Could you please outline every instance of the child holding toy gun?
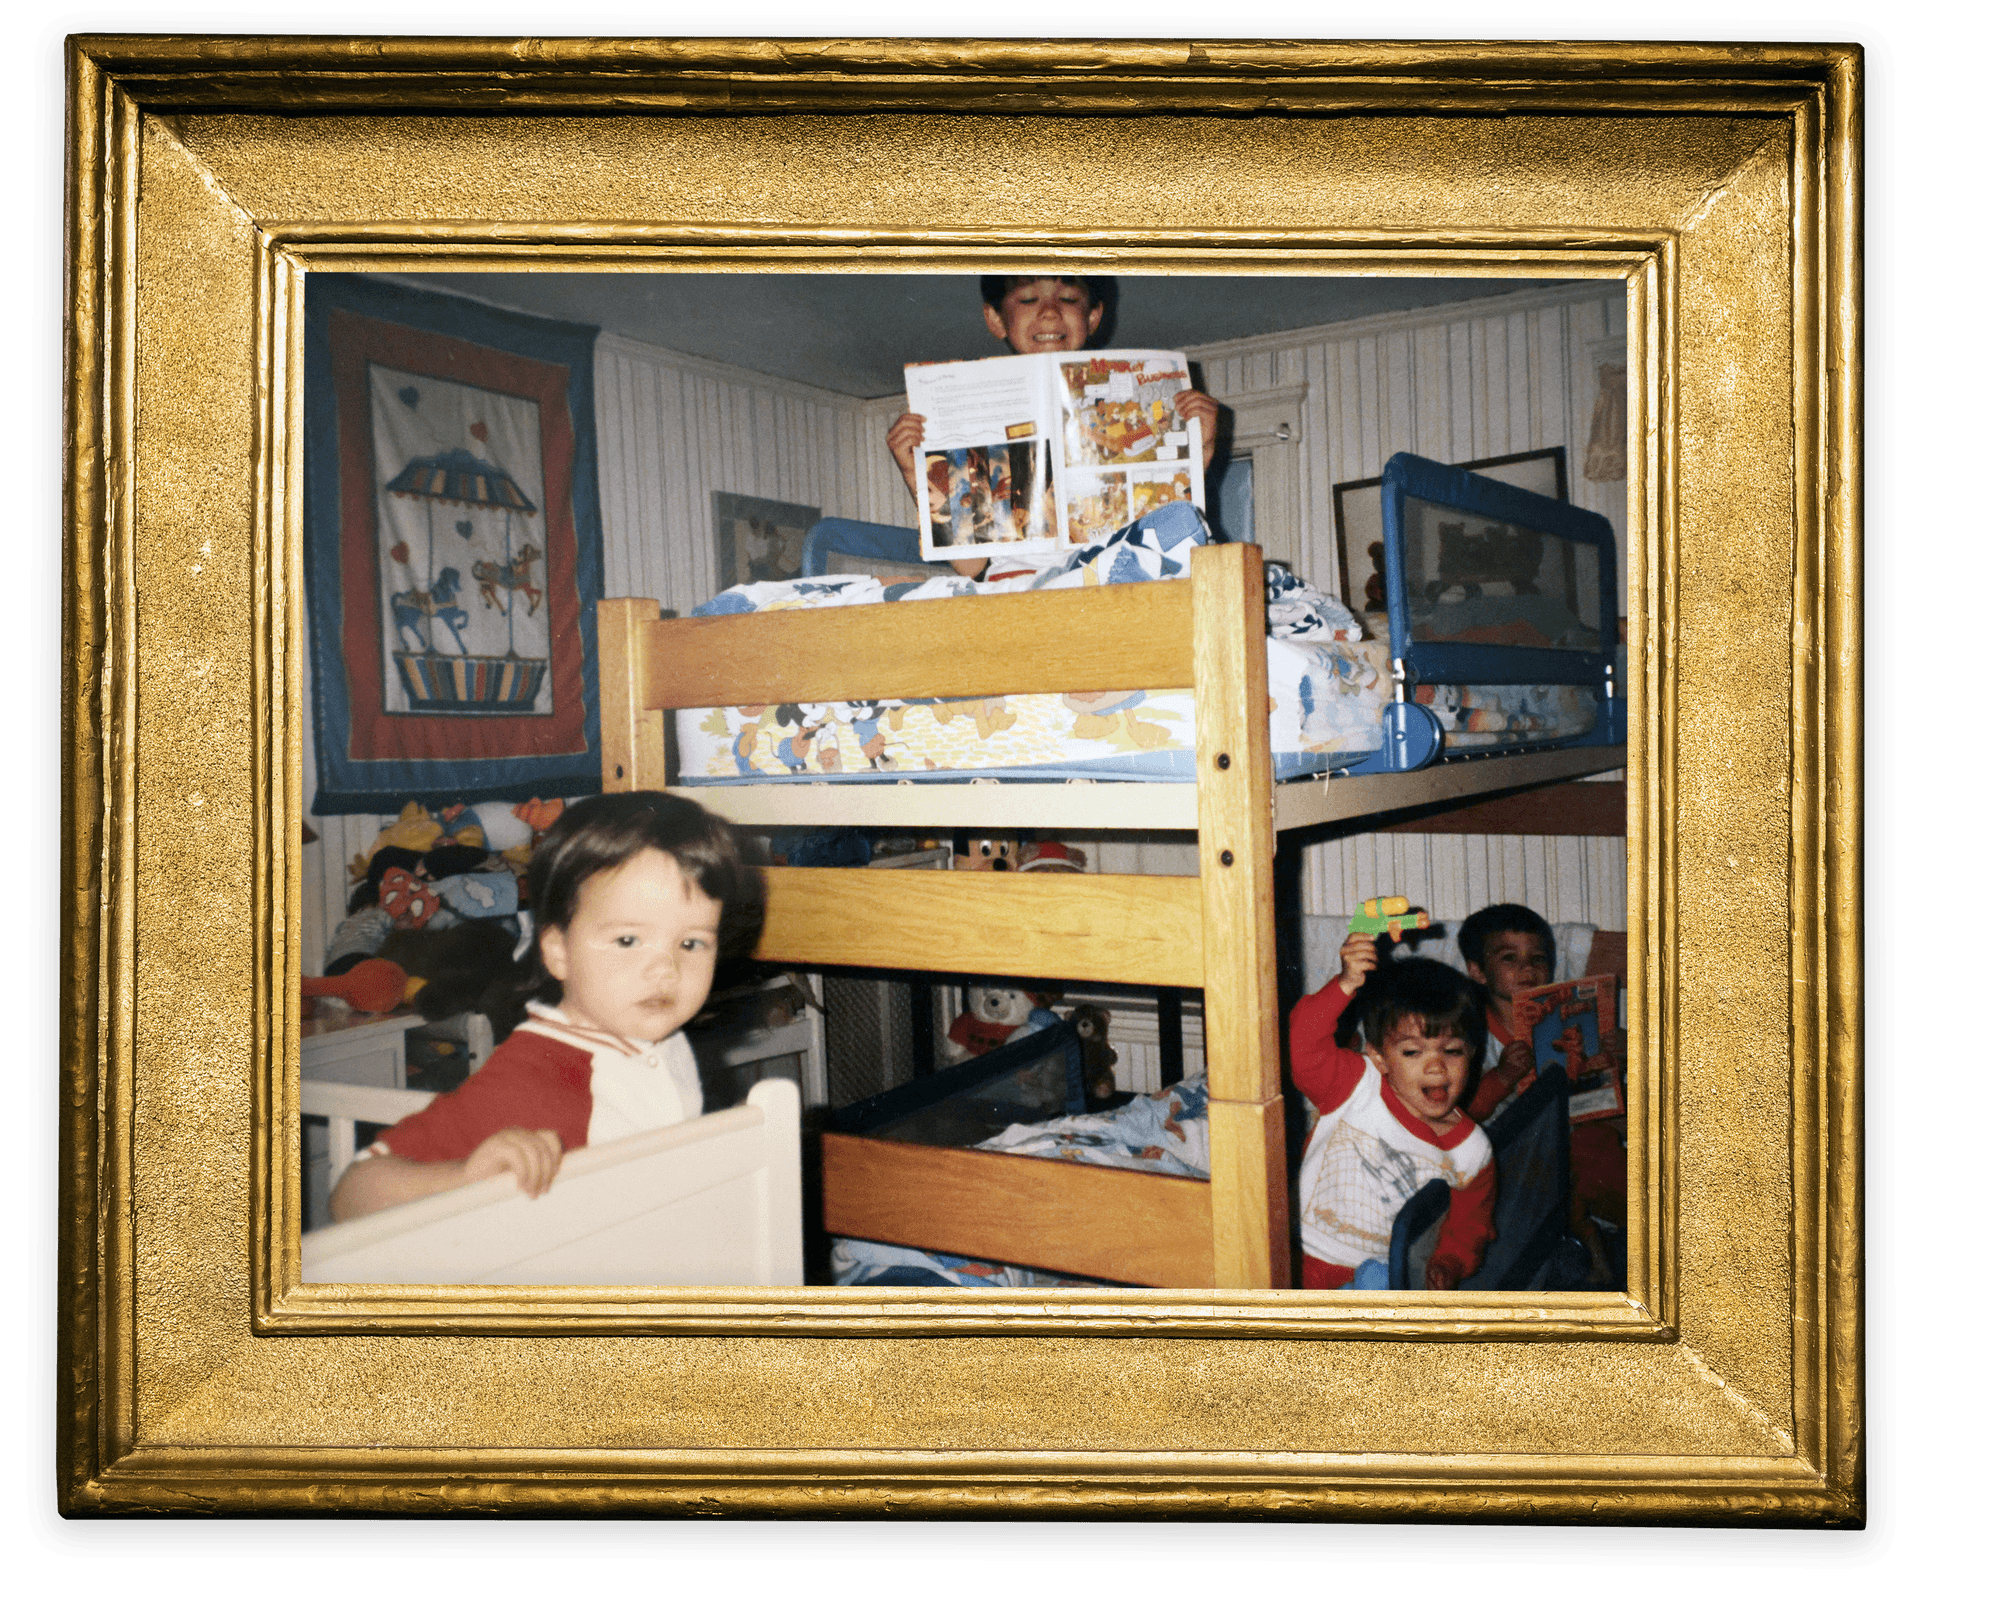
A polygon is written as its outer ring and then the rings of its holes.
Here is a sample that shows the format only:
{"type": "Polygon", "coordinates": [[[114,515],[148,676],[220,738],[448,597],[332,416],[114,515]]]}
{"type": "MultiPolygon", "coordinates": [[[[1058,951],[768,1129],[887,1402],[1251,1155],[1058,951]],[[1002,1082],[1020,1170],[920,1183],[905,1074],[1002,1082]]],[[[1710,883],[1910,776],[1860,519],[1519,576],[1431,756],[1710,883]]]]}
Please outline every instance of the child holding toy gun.
{"type": "Polygon", "coordinates": [[[1483,1053],[1483,1000],[1472,981],[1442,963],[1418,959],[1382,966],[1378,937],[1428,925],[1428,917],[1399,896],[1363,902],[1340,952],[1341,972],[1330,984],[1299,1002],[1291,1014],[1290,1039],[1294,1083],[1321,1114],[1308,1143],[1298,1184],[1305,1288],[1384,1287],[1392,1226],[1404,1203],[1433,1178],[1445,1178],[1452,1199],[1424,1280],[1430,1289],[1452,1289],[1476,1271],[1493,1232],[1495,1168],[1488,1138],[1458,1106],[1483,1053]],[[1335,1044],[1335,1025],[1359,993],[1365,1050],[1360,1054],[1335,1044]]]}

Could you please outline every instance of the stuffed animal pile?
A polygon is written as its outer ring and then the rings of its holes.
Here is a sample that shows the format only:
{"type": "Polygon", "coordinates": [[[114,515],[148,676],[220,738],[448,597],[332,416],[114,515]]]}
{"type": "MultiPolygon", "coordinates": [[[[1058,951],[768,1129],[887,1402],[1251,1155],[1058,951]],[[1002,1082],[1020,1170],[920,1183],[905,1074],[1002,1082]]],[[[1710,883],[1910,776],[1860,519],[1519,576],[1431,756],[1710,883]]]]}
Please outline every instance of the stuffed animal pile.
{"type": "Polygon", "coordinates": [[[496,1040],[519,1022],[523,1011],[516,997],[514,957],[523,937],[524,875],[540,837],[562,812],[563,801],[534,799],[520,804],[453,805],[433,811],[413,801],[348,868],[354,883],[346,916],[330,937],[321,980],[306,980],[306,992],[350,997],[360,1009],[392,1009],[396,1003],[413,1004],[428,1022],[476,1009],[492,1018],[496,1040]],[[385,1006],[388,964],[407,975],[400,1000],[385,1006]],[[336,981],[369,965],[371,987],[361,991],[336,981]],[[361,992],[372,1004],[360,1006],[361,992]]]}

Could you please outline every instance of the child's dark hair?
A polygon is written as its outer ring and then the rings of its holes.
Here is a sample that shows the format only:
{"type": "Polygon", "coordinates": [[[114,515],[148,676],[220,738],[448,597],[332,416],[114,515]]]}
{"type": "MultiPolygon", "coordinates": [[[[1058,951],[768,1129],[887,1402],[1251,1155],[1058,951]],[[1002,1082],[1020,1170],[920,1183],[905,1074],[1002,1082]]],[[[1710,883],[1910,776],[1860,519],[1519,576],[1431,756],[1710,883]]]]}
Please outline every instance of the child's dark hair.
{"type": "Polygon", "coordinates": [[[1486,968],[1486,947],[1493,937],[1506,933],[1527,933],[1539,938],[1547,948],[1552,967],[1557,953],[1552,927],[1540,914],[1523,905],[1504,903],[1487,906],[1465,920],[1459,931],[1457,941],[1461,954],[1468,964],[1486,968]]]}
{"type": "Polygon", "coordinates": [[[754,945],[763,918],[764,890],[761,874],[743,859],[729,824],[685,798],[655,790],[599,794],[569,805],[540,840],[527,874],[527,897],[537,936],[528,956],[532,971],[528,996],[551,1004],[561,999],[561,984],[545,970],[538,937],[546,930],[566,928],[575,915],[583,887],[593,875],[619,867],[648,848],[672,857],[692,883],[722,906],[717,954],[725,958],[745,953],[754,945]]]}
{"type": "Polygon", "coordinates": [[[981,294],[986,306],[999,313],[1006,293],[1018,284],[1042,277],[1053,277],[1063,284],[1078,286],[1084,291],[1090,306],[1106,308],[1107,316],[1117,299],[1117,281],[1114,276],[1038,275],[989,275],[980,277],[981,294]]]}
{"type": "Polygon", "coordinates": [[[1487,1036],[1484,991],[1470,979],[1442,961],[1415,958],[1379,967],[1367,980],[1355,999],[1366,1043],[1378,1047],[1406,1019],[1415,1017],[1426,1037],[1455,1032],[1466,1040],[1471,1073],[1478,1074],[1487,1036]]]}

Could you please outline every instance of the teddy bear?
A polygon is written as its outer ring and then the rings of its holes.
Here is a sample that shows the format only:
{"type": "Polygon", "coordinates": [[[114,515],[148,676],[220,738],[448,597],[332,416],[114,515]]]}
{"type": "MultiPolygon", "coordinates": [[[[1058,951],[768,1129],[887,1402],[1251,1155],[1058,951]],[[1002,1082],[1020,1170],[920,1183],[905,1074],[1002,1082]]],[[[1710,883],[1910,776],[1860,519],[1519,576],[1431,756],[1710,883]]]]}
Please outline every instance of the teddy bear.
{"type": "Polygon", "coordinates": [[[1131,1092],[1118,1090],[1113,1072],[1119,1056],[1109,1041],[1109,1015],[1103,1008],[1095,1005],[1080,1005],[1071,1010],[1066,1018],[1076,1030],[1082,1048],[1085,1110],[1091,1112],[1107,1110],[1124,1104],[1132,1099],[1131,1092]]]}
{"type": "Polygon", "coordinates": [[[1033,1032],[1056,1023],[1059,1019],[1048,1008],[1049,997],[996,983],[983,983],[968,988],[968,1008],[955,1019],[948,1030],[946,1054],[948,1064],[958,1064],[1000,1047],[1018,1034],[1033,1032]]]}

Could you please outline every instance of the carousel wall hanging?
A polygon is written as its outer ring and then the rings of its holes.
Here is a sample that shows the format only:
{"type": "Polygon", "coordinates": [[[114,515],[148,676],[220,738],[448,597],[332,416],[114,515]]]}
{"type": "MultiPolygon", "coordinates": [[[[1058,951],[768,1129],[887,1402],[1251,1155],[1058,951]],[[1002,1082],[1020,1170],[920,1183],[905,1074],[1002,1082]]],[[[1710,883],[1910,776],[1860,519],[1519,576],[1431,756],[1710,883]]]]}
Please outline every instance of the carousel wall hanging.
{"type": "Polygon", "coordinates": [[[593,792],[598,787],[594,607],[602,589],[590,364],[595,331],[357,276],[327,275],[307,279],[306,361],[308,634],[312,645],[314,814],[395,811],[412,798],[429,803],[593,792]]]}

